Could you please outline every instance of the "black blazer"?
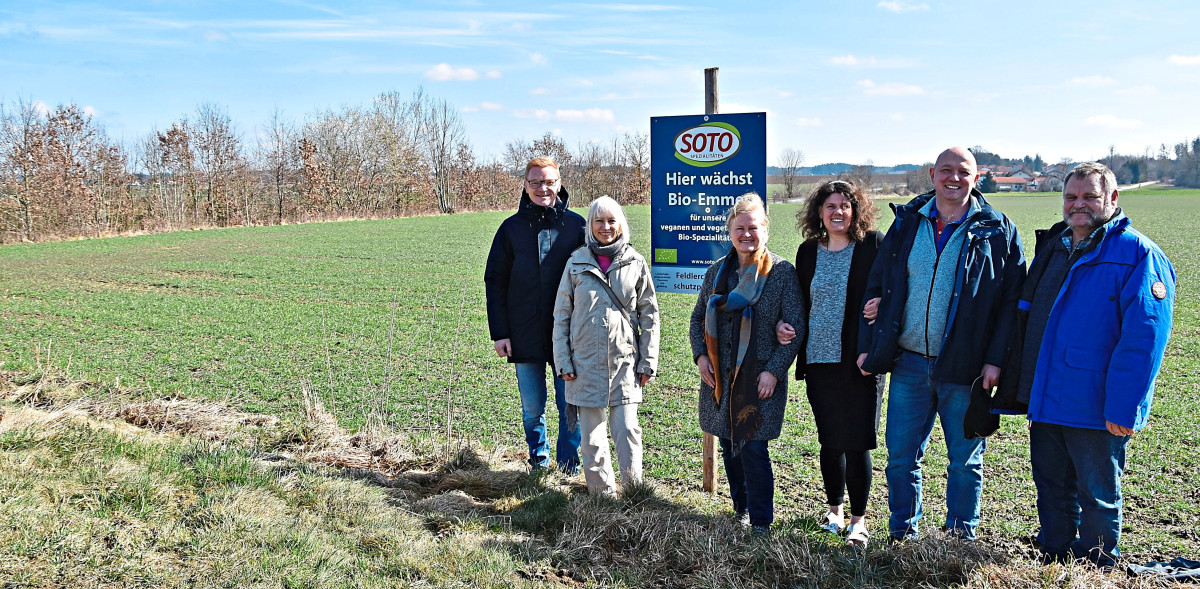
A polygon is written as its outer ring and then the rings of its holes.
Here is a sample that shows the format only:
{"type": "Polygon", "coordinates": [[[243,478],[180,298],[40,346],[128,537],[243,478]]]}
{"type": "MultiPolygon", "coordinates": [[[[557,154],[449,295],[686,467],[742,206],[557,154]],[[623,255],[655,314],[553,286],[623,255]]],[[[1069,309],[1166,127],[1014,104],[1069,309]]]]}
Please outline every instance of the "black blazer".
{"type": "MultiPolygon", "coordinates": [[[[856,243],[851,261],[842,333],[842,362],[857,363],[858,328],[869,274],[884,235],[878,231],[869,231],[862,241],[856,243]]],[[[815,271],[818,243],[816,238],[804,241],[797,250],[795,267],[799,278],[802,303],[805,311],[804,318],[808,317],[811,310],[810,290],[815,271]]],[[[802,380],[806,373],[806,350],[808,334],[806,325],[796,361],[796,380],[802,380]]]]}

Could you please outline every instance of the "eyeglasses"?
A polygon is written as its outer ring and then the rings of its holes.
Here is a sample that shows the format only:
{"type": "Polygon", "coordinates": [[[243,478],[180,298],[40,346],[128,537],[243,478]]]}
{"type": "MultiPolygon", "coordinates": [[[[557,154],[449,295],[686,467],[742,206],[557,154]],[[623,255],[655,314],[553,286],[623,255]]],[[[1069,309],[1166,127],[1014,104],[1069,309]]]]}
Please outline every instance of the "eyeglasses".
{"type": "Polygon", "coordinates": [[[553,188],[561,179],[555,178],[556,179],[536,180],[531,180],[527,179],[526,181],[529,185],[531,187],[535,189],[539,189],[544,186],[553,188]]]}

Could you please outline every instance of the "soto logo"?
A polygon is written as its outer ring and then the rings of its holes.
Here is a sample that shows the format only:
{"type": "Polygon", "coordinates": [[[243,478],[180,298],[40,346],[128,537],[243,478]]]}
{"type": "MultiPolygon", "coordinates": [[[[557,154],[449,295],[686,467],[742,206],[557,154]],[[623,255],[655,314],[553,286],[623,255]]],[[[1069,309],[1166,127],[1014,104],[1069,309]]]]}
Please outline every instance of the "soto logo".
{"type": "Polygon", "coordinates": [[[741,140],[739,131],[732,125],[720,122],[709,122],[702,125],[686,129],[676,136],[674,144],[676,157],[689,165],[700,167],[707,167],[716,165],[732,157],[740,150],[741,140]]]}

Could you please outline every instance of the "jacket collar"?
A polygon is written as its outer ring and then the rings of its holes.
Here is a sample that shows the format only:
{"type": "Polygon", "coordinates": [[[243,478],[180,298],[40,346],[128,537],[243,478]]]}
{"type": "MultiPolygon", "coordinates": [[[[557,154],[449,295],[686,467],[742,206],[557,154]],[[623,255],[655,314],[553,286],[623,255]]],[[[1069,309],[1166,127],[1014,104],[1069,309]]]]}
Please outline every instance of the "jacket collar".
{"type": "Polygon", "coordinates": [[[532,219],[538,219],[557,220],[561,218],[566,210],[569,197],[567,190],[561,185],[557,194],[557,202],[551,207],[546,207],[533,203],[525,189],[522,189],[521,198],[518,210],[521,214],[532,219]]]}
{"type": "MultiPolygon", "coordinates": [[[[967,218],[973,222],[977,222],[989,220],[999,221],[1000,217],[998,213],[990,204],[978,189],[972,188],[971,195],[974,199],[972,206],[973,213],[967,218]]],[[[896,216],[918,213],[935,198],[935,191],[931,191],[916,197],[903,205],[891,205],[896,216]]]]}
{"type": "MultiPolygon", "coordinates": [[[[570,263],[588,267],[595,269],[597,273],[602,274],[597,257],[586,244],[576,250],[573,254],[570,263]]],[[[609,270],[628,264],[633,259],[632,252],[632,246],[628,245],[619,256],[613,258],[609,270]]]]}

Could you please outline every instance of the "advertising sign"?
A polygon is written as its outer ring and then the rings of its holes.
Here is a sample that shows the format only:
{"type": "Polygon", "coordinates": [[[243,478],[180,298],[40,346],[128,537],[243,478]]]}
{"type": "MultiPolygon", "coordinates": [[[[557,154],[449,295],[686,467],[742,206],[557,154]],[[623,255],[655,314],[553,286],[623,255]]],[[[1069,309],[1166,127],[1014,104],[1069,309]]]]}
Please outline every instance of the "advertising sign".
{"type": "Polygon", "coordinates": [[[651,171],[652,271],[657,292],[699,293],[706,270],[713,262],[727,253],[730,247],[725,215],[737,198],[750,191],[757,192],[766,202],[766,113],[724,114],[651,117],[651,171]]]}

